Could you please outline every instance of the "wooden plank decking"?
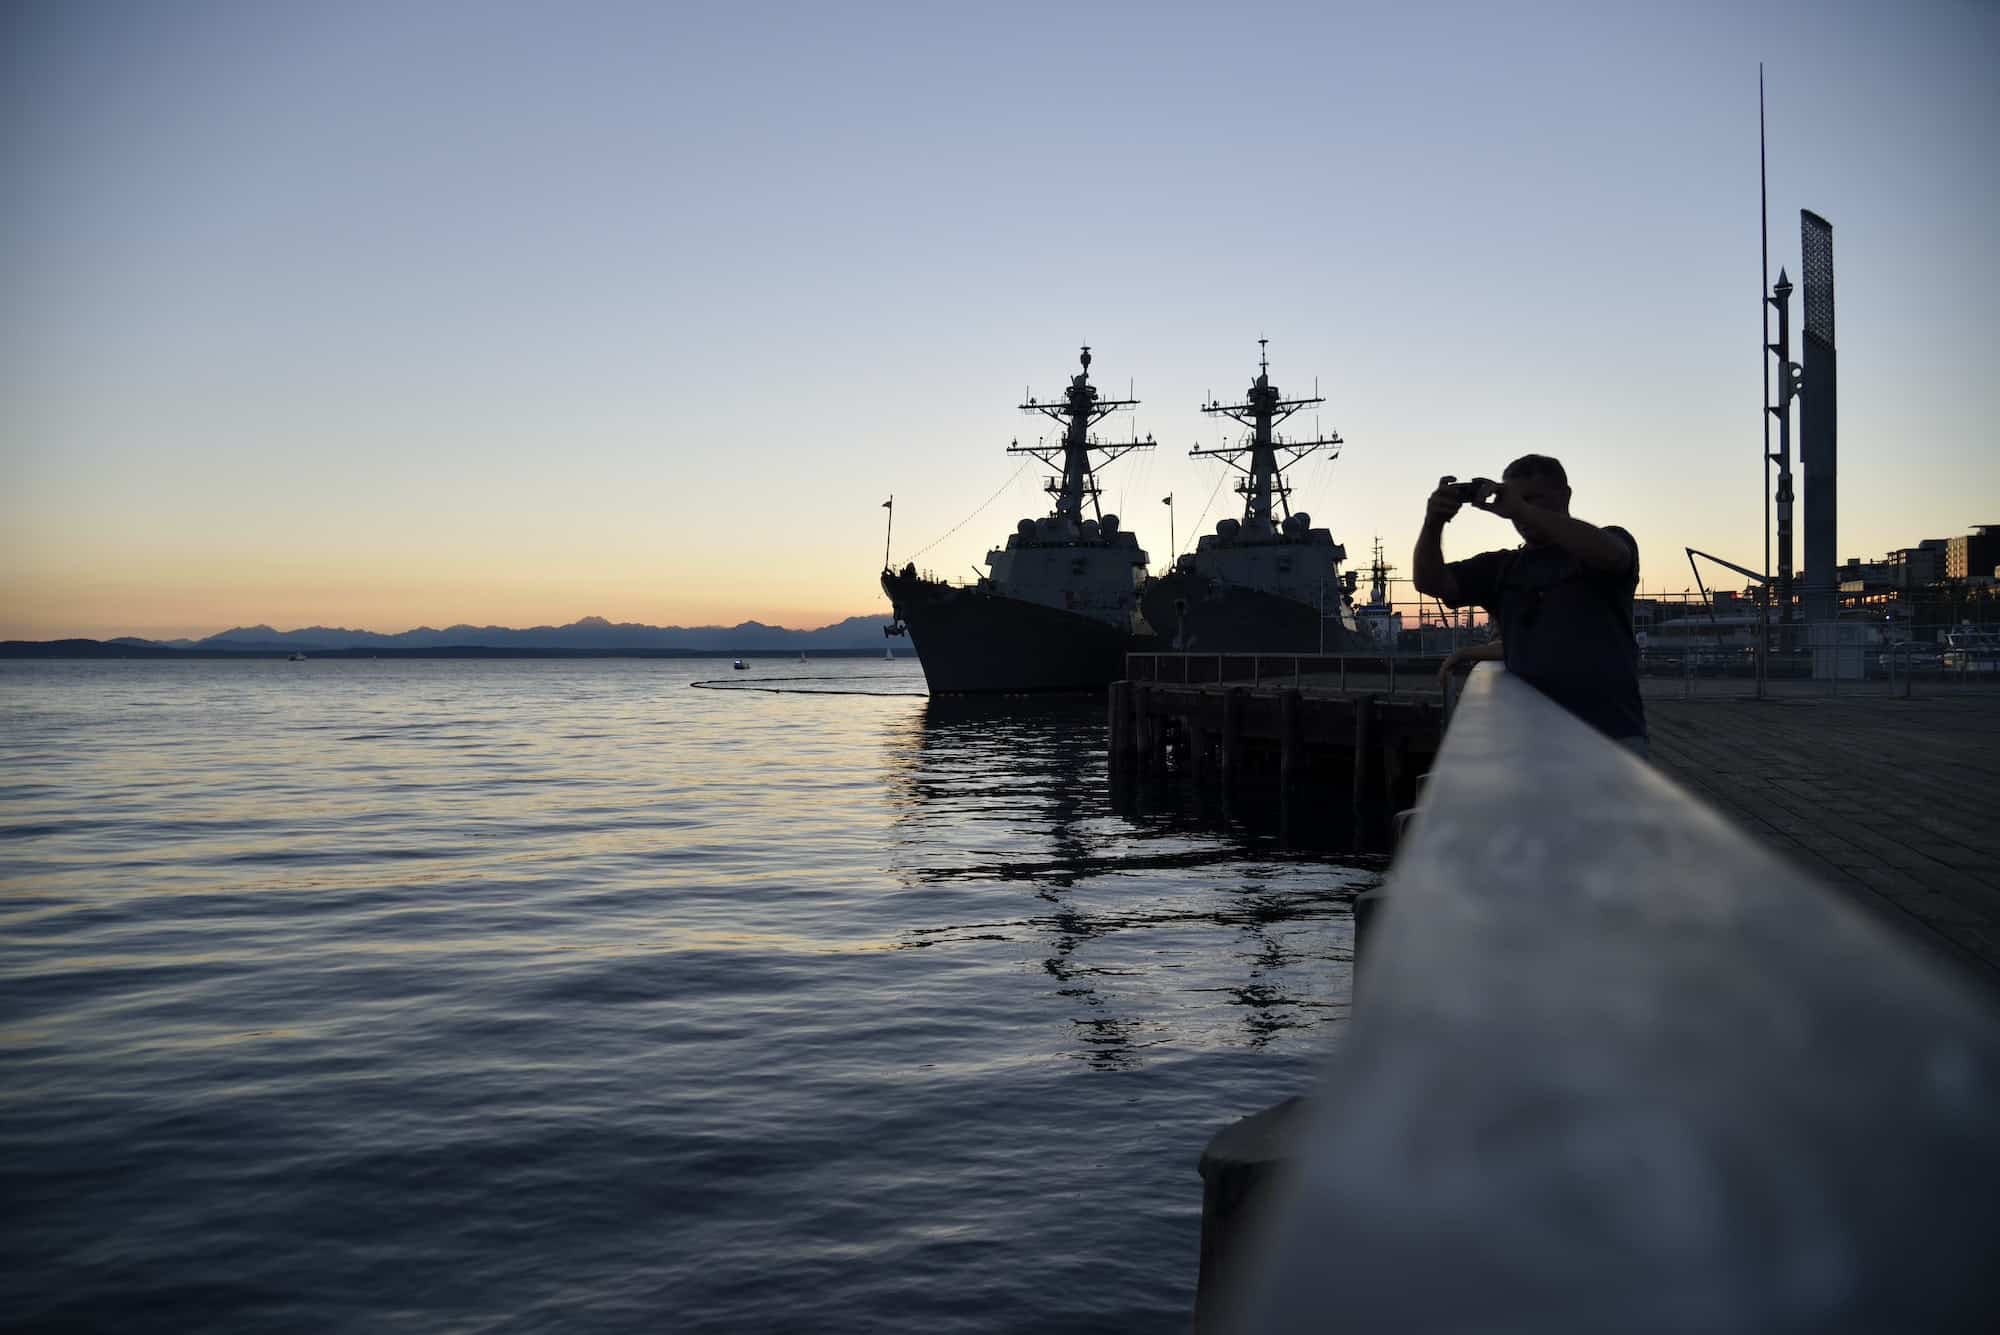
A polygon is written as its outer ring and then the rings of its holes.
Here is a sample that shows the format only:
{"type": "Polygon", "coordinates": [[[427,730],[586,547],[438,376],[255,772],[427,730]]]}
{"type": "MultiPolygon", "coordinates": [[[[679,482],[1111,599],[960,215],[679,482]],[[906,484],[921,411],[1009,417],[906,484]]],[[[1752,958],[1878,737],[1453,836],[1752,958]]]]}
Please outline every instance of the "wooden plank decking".
{"type": "Polygon", "coordinates": [[[1879,684],[1832,697],[1816,689],[1777,692],[1762,703],[1712,683],[1693,699],[1682,698],[1679,683],[1662,682],[1648,688],[1646,701],[1654,764],[1731,816],[1745,830],[1945,956],[1955,957],[1988,984],[2000,989],[2000,690],[1990,686],[1923,688],[1908,700],[1891,697],[1879,684]]]}

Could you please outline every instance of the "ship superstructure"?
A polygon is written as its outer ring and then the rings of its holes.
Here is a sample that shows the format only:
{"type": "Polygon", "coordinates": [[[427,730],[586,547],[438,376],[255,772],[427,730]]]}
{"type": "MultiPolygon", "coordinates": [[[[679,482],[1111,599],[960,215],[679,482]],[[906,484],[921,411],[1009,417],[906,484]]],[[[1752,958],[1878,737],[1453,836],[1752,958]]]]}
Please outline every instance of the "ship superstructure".
{"type": "Polygon", "coordinates": [[[1270,380],[1266,340],[1260,339],[1259,373],[1241,403],[1204,403],[1202,412],[1235,420],[1247,429],[1237,444],[1190,450],[1190,457],[1219,458],[1241,474],[1234,489],[1244,499],[1241,519],[1224,519],[1165,575],[1148,583],[1143,598],[1144,616],[1164,642],[1180,650],[1218,652],[1318,652],[1345,649],[1356,632],[1351,607],[1356,577],[1339,569],[1347,554],[1326,528],[1314,528],[1309,514],[1291,509],[1286,469],[1321,450],[1336,454],[1344,442],[1338,433],[1288,440],[1276,428],[1300,410],[1325,402],[1319,395],[1288,400],[1270,380]]]}
{"type": "Polygon", "coordinates": [[[1370,573],[1370,595],[1368,603],[1354,610],[1355,623],[1369,647],[1392,651],[1397,644],[1402,630],[1402,615],[1394,610],[1388,596],[1391,568],[1386,561],[1381,541],[1378,535],[1374,541],[1370,573]]]}
{"type": "Polygon", "coordinates": [[[1059,398],[1048,401],[1029,395],[1020,410],[1051,419],[1063,427],[1059,438],[1025,445],[1015,440],[1006,452],[1031,456],[1059,471],[1045,482],[1054,506],[1045,516],[1022,519],[1002,546],[987,552],[987,573],[973,585],[954,585],[921,575],[912,566],[883,572],[882,583],[897,616],[890,630],[911,636],[932,694],[1098,689],[1123,675],[1123,660],[1138,628],[1139,589],[1149,559],[1133,533],[1122,528],[1117,515],[1102,513],[1096,471],[1128,453],[1154,448],[1150,439],[1105,443],[1091,433],[1102,418],[1137,406],[1137,399],[1106,399],[1090,381],[1091,352],[1084,346],[1080,367],[1059,398]]]}

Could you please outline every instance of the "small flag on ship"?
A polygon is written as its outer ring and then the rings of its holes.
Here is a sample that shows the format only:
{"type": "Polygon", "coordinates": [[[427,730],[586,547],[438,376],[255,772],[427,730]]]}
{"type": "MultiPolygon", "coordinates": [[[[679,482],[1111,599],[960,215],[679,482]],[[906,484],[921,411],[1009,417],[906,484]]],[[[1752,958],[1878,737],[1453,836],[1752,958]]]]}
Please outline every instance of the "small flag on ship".
{"type": "Polygon", "coordinates": [[[1171,507],[1173,503],[1173,498],[1172,494],[1170,494],[1162,499],[1162,503],[1167,506],[1171,507]]]}
{"type": "Polygon", "coordinates": [[[882,504],[882,508],[893,508],[893,496],[889,500],[885,500],[882,504]]]}

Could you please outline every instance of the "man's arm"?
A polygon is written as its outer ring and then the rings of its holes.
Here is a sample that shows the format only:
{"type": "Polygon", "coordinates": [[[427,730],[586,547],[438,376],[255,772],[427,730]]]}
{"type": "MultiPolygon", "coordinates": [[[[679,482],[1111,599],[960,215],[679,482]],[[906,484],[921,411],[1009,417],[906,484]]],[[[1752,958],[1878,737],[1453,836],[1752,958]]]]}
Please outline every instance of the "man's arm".
{"type": "Polygon", "coordinates": [[[1426,515],[1416,545],[1412,561],[1413,583],[1419,593],[1439,598],[1455,607],[1462,604],[1458,582],[1447,566],[1441,551],[1441,536],[1444,526],[1458,513],[1461,503],[1445,489],[1453,479],[1441,479],[1438,489],[1428,499],[1426,515]]]}
{"type": "Polygon", "coordinates": [[[1528,504],[1515,495],[1513,488],[1504,486],[1489,508],[1495,513],[1516,522],[1524,528],[1531,540],[1556,545],[1574,556],[1586,567],[1603,574],[1624,575],[1632,572],[1635,555],[1628,542],[1606,530],[1570,516],[1528,504]]]}
{"type": "Polygon", "coordinates": [[[1455,650],[1446,658],[1439,671],[1438,676],[1441,685],[1447,681],[1453,671],[1480,661],[1498,661],[1504,659],[1504,645],[1502,639],[1497,637],[1482,644],[1463,646],[1455,650]]]}

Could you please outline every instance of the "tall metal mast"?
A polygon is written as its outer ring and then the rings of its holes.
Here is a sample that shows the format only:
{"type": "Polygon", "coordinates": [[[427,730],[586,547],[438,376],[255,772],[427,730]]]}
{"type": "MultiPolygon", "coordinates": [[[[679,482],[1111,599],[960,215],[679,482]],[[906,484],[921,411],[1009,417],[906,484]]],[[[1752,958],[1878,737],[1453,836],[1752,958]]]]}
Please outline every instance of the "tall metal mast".
{"type": "Polygon", "coordinates": [[[1239,444],[1206,449],[1198,446],[1190,450],[1190,457],[1220,457],[1246,475],[1238,480],[1235,490],[1245,497],[1244,523],[1271,522],[1274,496],[1285,517],[1289,518],[1289,489],[1282,471],[1320,449],[1337,448],[1345,442],[1337,433],[1305,441],[1287,441],[1275,433],[1273,428],[1304,407],[1324,403],[1320,396],[1286,400],[1268,378],[1267,339],[1260,338],[1260,372],[1243,403],[1228,405],[1212,402],[1201,409],[1205,414],[1227,416],[1251,428],[1249,435],[1239,444]],[[1276,456],[1282,449],[1288,456],[1281,466],[1276,456]],[[1243,454],[1251,456],[1247,465],[1240,460],[1243,454]]]}
{"type": "Polygon", "coordinates": [[[1089,434],[1091,426],[1112,413],[1138,406],[1138,399],[1104,400],[1089,382],[1090,347],[1081,347],[1081,372],[1072,377],[1061,402],[1043,403],[1033,396],[1018,406],[1024,411],[1041,414],[1065,426],[1061,444],[1025,446],[1015,441],[1006,452],[1032,455],[1051,467],[1061,469],[1061,476],[1048,478],[1044,488],[1056,499],[1055,516],[1077,525],[1083,521],[1083,500],[1088,497],[1094,514],[1102,518],[1091,453],[1103,453],[1105,465],[1132,451],[1154,448],[1151,436],[1122,443],[1104,444],[1089,434]]]}
{"type": "Polygon", "coordinates": [[[1765,346],[1777,363],[1777,401],[1766,409],[1778,426],[1778,449],[1768,456],[1778,466],[1777,503],[1777,593],[1782,651],[1789,652],[1793,619],[1794,571],[1794,488],[1791,445],[1792,405],[1799,392],[1800,366],[1791,359],[1789,299],[1794,289],[1783,268],[1766,301],[1776,312],[1777,338],[1765,346]]]}

